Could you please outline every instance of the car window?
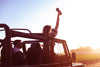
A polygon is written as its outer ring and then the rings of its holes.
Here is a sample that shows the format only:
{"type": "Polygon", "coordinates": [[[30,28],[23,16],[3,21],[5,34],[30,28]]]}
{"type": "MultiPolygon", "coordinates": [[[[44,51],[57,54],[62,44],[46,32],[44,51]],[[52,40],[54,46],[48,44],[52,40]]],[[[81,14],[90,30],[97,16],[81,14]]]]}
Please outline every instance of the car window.
{"type": "Polygon", "coordinates": [[[57,62],[62,62],[67,60],[67,57],[63,47],[63,44],[61,43],[55,43],[54,50],[55,53],[57,57],[57,62]]]}

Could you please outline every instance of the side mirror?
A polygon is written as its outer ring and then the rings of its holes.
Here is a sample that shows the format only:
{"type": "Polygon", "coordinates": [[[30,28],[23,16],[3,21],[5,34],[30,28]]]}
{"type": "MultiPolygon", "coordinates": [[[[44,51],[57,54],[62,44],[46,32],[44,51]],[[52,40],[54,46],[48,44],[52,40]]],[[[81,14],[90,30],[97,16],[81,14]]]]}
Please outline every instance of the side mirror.
{"type": "Polygon", "coordinates": [[[72,61],[75,62],[76,62],[76,53],[74,52],[72,52],[72,61]]]}

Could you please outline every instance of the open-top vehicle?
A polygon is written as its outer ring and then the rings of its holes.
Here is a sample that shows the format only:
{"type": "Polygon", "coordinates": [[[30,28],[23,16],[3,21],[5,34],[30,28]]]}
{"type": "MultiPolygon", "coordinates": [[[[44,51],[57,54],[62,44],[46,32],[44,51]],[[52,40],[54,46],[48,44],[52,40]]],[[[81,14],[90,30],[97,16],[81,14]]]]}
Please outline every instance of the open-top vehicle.
{"type": "MultiPolygon", "coordinates": [[[[5,24],[0,24],[0,28],[1,30],[0,31],[4,31],[5,35],[4,39],[0,39],[0,43],[2,44],[0,45],[2,49],[1,49],[1,59],[4,60],[1,62],[0,67],[84,67],[84,64],[81,63],[77,63],[75,62],[74,64],[72,59],[72,57],[69,51],[67,44],[65,40],[59,39],[58,38],[52,38],[52,37],[44,36],[44,35],[42,35],[42,33],[31,33],[30,31],[29,33],[21,32],[16,30],[26,30],[26,29],[10,29],[9,26],[5,24]],[[53,42],[51,44],[55,44],[53,50],[54,50],[54,53],[52,52],[49,54],[49,53],[46,54],[50,55],[49,58],[46,59],[49,59],[50,58],[51,60],[48,60],[48,63],[42,63],[42,61],[44,60],[43,57],[42,57],[42,60],[40,60],[41,61],[41,64],[34,64],[34,65],[29,65],[27,64],[27,65],[19,65],[19,66],[12,65],[14,63],[12,62],[12,48],[13,46],[12,46],[13,45],[13,38],[20,37],[19,40],[20,38],[27,38],[22,42],[23,43],[23,53],[26,54],[27,51],[27,47],[28,45],[32,45],[32,43],[37,42],[40,43],[41,47],[42,48],[43,52],[45,52],[45,50],[44,49],[46,49],[47,46],[45,46],[46,45],[49,43],[47,41],[49,40],[50,42],[53,42]],[[50,58],[51,56],[52,55],[53,58],[54,55],[56,55],[56,58],[55,59],[50,58]],[[3,30],[2,29],[3,28],[3,30]],[[51,61],[51,60],[53,60],[51,61]],[[51,40],[51,41],[50,40],[51,40]]],[[[49,51],[50,52],[50,50],[48,48],[47,51],[49,51]]],[[[45,55],[42,55],[42,56],[45,56],[45,55]]],[[[29,31],[29,30],[28,30],[29,31]]],[[[44,53],[43,54],[44,54],[44,53]]]]}

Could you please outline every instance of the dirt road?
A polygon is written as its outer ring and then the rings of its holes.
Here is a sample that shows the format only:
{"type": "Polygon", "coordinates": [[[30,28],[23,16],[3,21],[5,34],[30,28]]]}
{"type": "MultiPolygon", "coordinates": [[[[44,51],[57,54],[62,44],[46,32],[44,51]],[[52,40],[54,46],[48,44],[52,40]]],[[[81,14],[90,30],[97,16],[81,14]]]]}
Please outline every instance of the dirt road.
{"type": "Polygon", "coordinates": [[[94,60],[83,61],[80,63],[86,64],[86,67],[100,67],[100,59],[96,59],[94,60]]]}
{"type": "Polygon", "coordinates": [[[86,64],[86,67],[100,67],[100,59],[95,59],[95,60],[83,61],[82,63],[86,64]]]}
{"type": "Polygon", "coordinates": [[[98,63],[86,64],[86,67],[100,67],[100,62],[96,62],[98,63]]]}

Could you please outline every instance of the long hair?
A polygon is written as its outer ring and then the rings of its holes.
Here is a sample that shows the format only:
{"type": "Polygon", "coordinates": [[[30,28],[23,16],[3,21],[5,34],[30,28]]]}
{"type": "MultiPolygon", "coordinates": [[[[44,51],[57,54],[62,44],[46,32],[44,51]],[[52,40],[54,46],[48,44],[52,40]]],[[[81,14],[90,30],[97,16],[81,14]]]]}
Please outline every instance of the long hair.
{"type": "Polygon", "coordinates": [[[51,26],[49,25],[45,25],[43,29],[43,34],[46,35],[50,33],[51,33],[51,26]]]}

